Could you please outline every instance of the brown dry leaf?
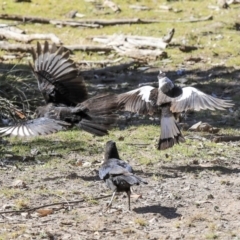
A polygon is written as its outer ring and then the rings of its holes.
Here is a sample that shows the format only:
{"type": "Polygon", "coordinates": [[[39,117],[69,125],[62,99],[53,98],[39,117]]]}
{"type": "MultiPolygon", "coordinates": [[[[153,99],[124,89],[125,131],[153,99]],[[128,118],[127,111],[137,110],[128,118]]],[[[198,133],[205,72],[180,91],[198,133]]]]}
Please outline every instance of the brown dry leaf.
{"type": "Polygon", "coordinates": [[[22,112],[16,109],[14,109],[16,115],[21,119],[25,119],[26,117],[22,112]]]}
{"type": "Polygon", "coordinates": [[[131,194],[131,198],[136,198],[134,199],[142,198],[142,195],[135,194],[131,194]]]}
{"type": "Polygon", "coordinates": [[[77,160],[75,164],[75,166],[82,166],[83,164],[82,160],[77,160]]]}
{"type": "Polygon", "coordinates": [[[40,217],[44,217],[48,215],[53,213],[53,209],[39,209],[35,211],[39,214],[40,217]]]}

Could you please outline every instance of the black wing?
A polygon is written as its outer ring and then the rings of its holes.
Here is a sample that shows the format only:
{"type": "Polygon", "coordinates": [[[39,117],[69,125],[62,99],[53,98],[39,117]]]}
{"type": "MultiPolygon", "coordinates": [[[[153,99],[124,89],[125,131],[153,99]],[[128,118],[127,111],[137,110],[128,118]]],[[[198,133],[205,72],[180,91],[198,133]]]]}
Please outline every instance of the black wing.
{"type": "Polygon", "coordinates": [[[132,174],[133,170],[131,166],[127,163],[125,161],[113,158],[112,158],[107,161],[105,161],[99,170],[99,177],[102,179],[104,179],[110,175],[108,174],[115,175],[125,174],[127,173],[132,174]]]}
{"type": "Polygon", "coordinates": [[[74,105],[87,99],[87,92],[85,84],[81,76],[79,76],[78,70],[74,62],[69,59],[69,52],[65,51],[63,47],[60,47],[57,51],[57,47],[54,43],[50,51],[48,42],[45,42],[43,50],[38,42],[37,45],[37,51],[32,50],[33,52],[34,65],[31,66],[34,73],[38,81],[38,86],[44,97],[46,102],[60,103],[70,105],[74,105]]]}

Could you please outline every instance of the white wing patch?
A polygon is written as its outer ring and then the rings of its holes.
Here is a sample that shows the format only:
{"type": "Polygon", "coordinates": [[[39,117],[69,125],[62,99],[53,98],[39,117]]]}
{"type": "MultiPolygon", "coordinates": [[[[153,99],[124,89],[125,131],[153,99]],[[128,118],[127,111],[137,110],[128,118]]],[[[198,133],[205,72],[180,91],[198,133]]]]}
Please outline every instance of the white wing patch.
{"type": "Polygon", "coordinates": [[[146,102],[150,102],[149,98],[150,96],[151,91],[155,88],[150,86],[149,86],[146,86],[139,88],[133,91],[140,91],[138,95],[141,96],[142,96],[142,100],[146,102]]]}
{"type": "Polygon", "coordinates": [[[191,87],[185,87],[183,88],[182,89],[183,93],[182,93],[181,97],[176,99],[176,102],[179,102],[187,99],[190,98],[194,91],[197,95],[201,96],[202,95],[206,95],[206,94],[200,91],[195,88],[191,87]]]}

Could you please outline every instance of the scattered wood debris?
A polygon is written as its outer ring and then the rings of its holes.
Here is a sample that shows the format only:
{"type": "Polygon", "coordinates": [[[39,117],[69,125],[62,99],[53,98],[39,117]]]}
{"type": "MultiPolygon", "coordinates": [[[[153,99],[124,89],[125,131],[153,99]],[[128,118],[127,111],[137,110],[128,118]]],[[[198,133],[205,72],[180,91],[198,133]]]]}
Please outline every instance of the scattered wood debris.
{"type": "Polygon", "coordinates": [[[152,9],[148,7],[143,5],[129,5],[129,8],[142,11],[150,10],[152,9]]]}
{"type": "Polygon", "coordinates": [[[161,5],[160,4],[159,9],[167,11],[171,11],[174,9],[170,6],[165,5],[161,5]]]}
{"type": "Polygon", "coordinates": [[[15,40],[21,42],[28,43],[35,40],[50,40],[55,43],[57,44],[61,44],[61,42],[59,38],[54,34],[50,33],[46,34],[24,34],[20,33],[10,30],[4,28],[0,28],[0,38],[3,39],[8,39],[15,40]]]}
{"type": "Polygon", "coordinates": [[[104,44],[107,46],[111,46],[120,56],[125,56],[140,60],[144,60],[148,59],[155,60],[159,57],[166,57],[166,52],[163,51],[167,46],[171,40],[174,34],[174,29],[171,29],[168,34],[164,37],[163,38],[159,38],[140,36],[122,35],[100,36],[91,37],[90,39],[96,42],[104,44]]]}
{"type": "Polygon", "coordinates": [[[220,131],[220,129],[215,127],[212,127],[210,124],[206,123],[200,121],[200,122],[197,123],[191,126],[189,129],[191,131],[203,132],[216,133],[220,131]]]}
{"type": "Polygon", "coordinates": [[[110,0],[105,0],[103,3],[103,5],[108,7],[112,9],[115,13],[117,12],[121,12],[121,10],[119,6],[110,0]]]}
{"type": "Polygon", "coordinates": [[[8,30],[19,34],[23,34],[27,33],[23,30],[14,26],[5,24],[0,24],[0,29],[2,29],[2,28],[6,30],[8,30]]]}

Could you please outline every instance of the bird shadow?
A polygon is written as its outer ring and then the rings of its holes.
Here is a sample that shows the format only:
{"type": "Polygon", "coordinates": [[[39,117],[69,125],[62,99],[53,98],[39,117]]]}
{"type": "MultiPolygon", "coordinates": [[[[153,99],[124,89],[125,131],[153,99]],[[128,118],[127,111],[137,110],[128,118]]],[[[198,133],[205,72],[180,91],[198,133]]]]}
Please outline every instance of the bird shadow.
{"type": "Polygon", "coordinates": [[[217,171],[222,173],[223,174],[229,174],[240,173],[240,169],[238,168],[230,168],[218,165],[209,166],[205,166],[195,165],[197,166],[191,165],[185,165],[181,166],[163,166],[160,168],[172,171],[177,170],[175,171],[188,172],[195,172],[208,170],[211,171],[217,171]]]}
{"type": "Polygon", "coordinates": [[[147,171],[143,172],[142,170],[134,170],[134,174],[136,174],[136,175],[144,178],[145,177],[149,177],[156,176],[164,178],[176,178],[180,177],[179,175],[174,173],[175,174],[171,173],[170,174],[164,173],[157,172],[159,173],[151,172],[145,172],[147,171]]]}
{"type": "MultiPolygon", "coordinates": [[[[85,176],[87,175],[80,176],[75,173],[71,173],[65,176],[64,177],[65,178],[69,180],[74,179],[81,179],[85,181],[92,181],[94,182],[99,181],[101,180],[98,175],[85,176]]],[[[52,177],[47,177],[41,180],[44,181],[55,181],[61,179],[63,179],[63,177],[64,176],[56,176],[52,177]]]]}
{"type": "Polygon", "coordinates": [[[177,208],[171,207],[166,207],[158,205],[153,205],[151,206],[147,206],[135,208],[134,207],[133,211],[139,214],[153,213],[162,215],[163,216],[168,219],[172,219],[176,218],[181,217],[181,214],[177,213],[177,208]]]}

